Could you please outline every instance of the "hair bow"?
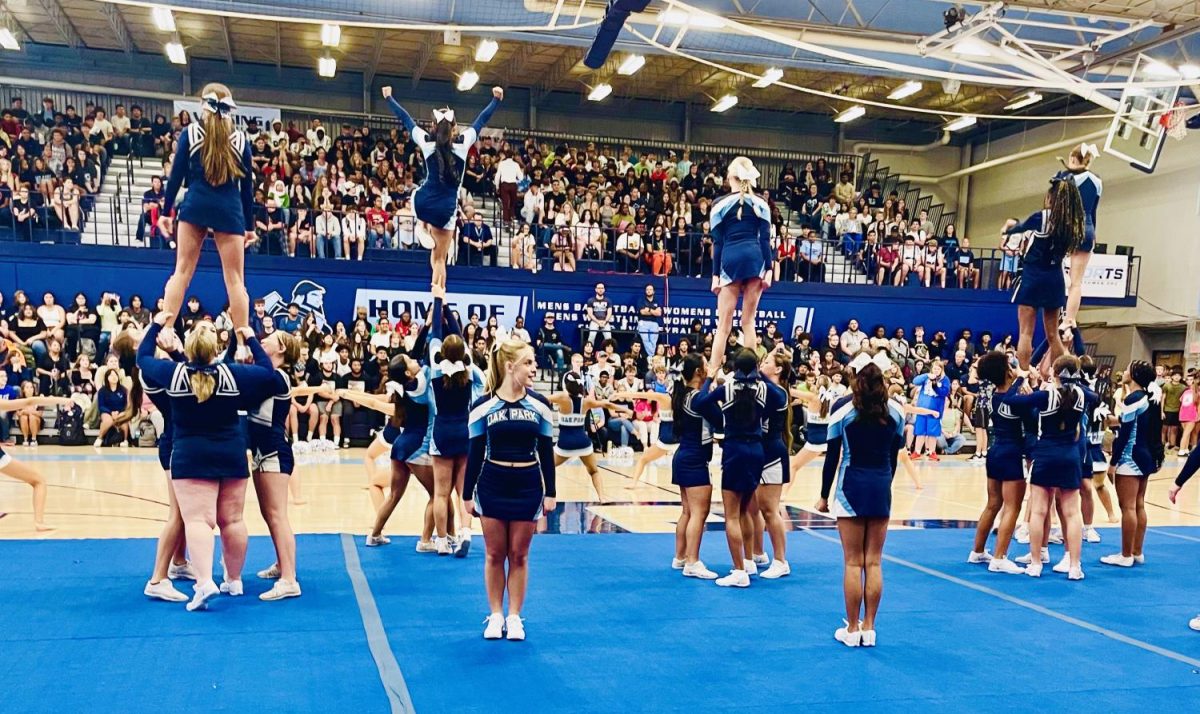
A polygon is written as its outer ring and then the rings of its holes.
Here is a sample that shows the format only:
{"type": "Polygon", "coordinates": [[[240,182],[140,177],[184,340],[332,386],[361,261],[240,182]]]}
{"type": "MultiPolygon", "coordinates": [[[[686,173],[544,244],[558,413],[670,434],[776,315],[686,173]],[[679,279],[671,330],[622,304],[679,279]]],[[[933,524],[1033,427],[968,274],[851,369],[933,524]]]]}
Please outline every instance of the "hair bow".
{"type": "Polygon", "coordinates": [[[875,364],[882,372],[886,372],[895,365],[884,352],[880,351],[873,356],[868,355],[866,352],[861,352],[850,362],[849,366],[854,372],[859,372],[869,364],[875,364]]]}
{"type": "Polygon", "coordinates": [[[753,184],[757,181],[761,174],[752,164],[740,164],[734,167],[733,173],[734,177],[741,181],[749,182],[753,184]]]}
{"type": "Polygon", "coordinates": [[[444,359],[439,364],[439,368],[444,376],[452,376],[467,369],[462,360],[452,362],[444,359]]]}
{"type": "Polygon", "coordinates": [[[1075,380],[1079,378],[1079,373],[1069,368],[1064,368],[1057,374],[1058,378],[1062,381],[1075,380]]]}
{"type": "Polygon", "coordinates": [[[238,108],[231,96],[223,99],[219,98],[215,93],[210,93],[201,97],[204,101],[201,108],[202,113],[215,113],[223,117],[228,116],[238,108]]]}
{"type": "Polygon", "coordinates": [[[389,397],[396,396],[404,397],[405,393],[404,387],[401,383],[394,381],[388,381],[385,387],[385,391],[389,397]]]}
{"type": "Polygon", "coordinates": [[[433,112],[435,123],[439,123],[443,121],[447,121],[453,123],[455,122],[455,114],[453,110],[449,108],[443,109],[435,109],[433,112]]]}
{"type": "Polygon", "coordinates": [[[1096,144],[1081,143],[1079,150],[1081,156],[1086,160],[1090,158],[1099,157],[1100,153],[1096,144]]]}
{"type": "Polygon", "coordinates": [[[820,387],[818,391],[818,398],[820,402],[825,402],[830,394],[830,390],[825,387],[820,387]]]}

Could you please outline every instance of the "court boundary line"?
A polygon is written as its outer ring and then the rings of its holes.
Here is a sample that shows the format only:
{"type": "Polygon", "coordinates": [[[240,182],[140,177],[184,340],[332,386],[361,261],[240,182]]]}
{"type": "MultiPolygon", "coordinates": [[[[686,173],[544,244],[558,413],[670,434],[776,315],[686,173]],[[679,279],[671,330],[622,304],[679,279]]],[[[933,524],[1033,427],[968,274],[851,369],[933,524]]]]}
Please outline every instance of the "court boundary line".
{"type": "MultiPolygon", "coordinates": [[[[1177,652],[1152,644],[1038,604],[958,577],[899,557],[883,554],[884,560],[1001,600],[1128,645],[1195,667],[1200,669],[1200,661],[1177,652]]],[[[802,530],[815,538],[840,545],[840,539],[818,533],[808,528],[802,530]]]]}
{"type": "Polygon", "coordinates": [[[1178,534],[1156,528],[1147,528],[1147,532],[1158,535],[1175,538],[1192,542],[1196,542],[1200,543],[1200,538],[1181,534],[1178,534]]]}
{"type": "Polygon", "coordinates": [[[347,573],[351,581],[359,611],[367,638],[368,646],[390,705],[392,714],[413,714],[415,710],[406,682],[389,642],[367,578],[362,568],[353,537],[343,532],[340,537],[347,573]]]}

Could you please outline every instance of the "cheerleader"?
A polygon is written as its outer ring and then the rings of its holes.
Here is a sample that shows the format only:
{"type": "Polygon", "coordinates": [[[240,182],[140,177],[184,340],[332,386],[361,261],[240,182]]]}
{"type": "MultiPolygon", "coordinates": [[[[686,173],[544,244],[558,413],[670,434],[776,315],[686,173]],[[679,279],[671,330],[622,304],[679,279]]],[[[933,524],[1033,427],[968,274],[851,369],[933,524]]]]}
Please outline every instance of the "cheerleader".
{"type": "Polygon", "coordinates": [[[194,598],[186,605],[189,611],[207,608],[207,601],[222,591],[234,596],[242,594],[241,572],[245,559],[247,540],[246,526],[242,518],[247,478],[246,444],[236,415],[239,407],[259,404],[274,393],[276,374],[264,364],[262,351],[249,327],[241,330],[258,362],[255,366],[220,364],[216,331],[209,321],[197,322],[185,341],[186,364],[153,358],[154,345],[164,325],[175,316],[165,311],[158,314],[139,347],[137,361],[147,387],[166,389],[171,401],[174,429],[171,462],[172,479],[184,521],[188,548],[193,558],[197,579],[194,598]],[[226,578],[220,590],[213,580],[213,526],[220,526],[226,578]]]}
{"type": "MultiPolygon", "coordinates": [[[[364,455],[364,467],[367,478],[367,487],[374,512],[378,513],[385,500],[385,490],[390,482],[389,474],[379,472],[378,458],[390,453],[395,440],[400,434],[400,430],[393,424],[393,420],[389,418],[375,436],[364,455]]],[[[358,406],[376,411],[389,417],[393,412],[392,403],[371,394],[349,390],[338,390],[337,396],[358,406]]],[[[393,390],[402,389],[399,382],[389,381],[384,388],[388,390],[387,395],[390,399],[393,390]]],[[[405,365],[394,358],[389,366],[389,376],[393,368],[403,373],[405,365]]]]}
{"type": "MultiPolygon", "coordinates": [[[[587,417],[592,409],[612,409],[619,408],[610,401],[598,400],[587,396],[583,378],[578,372],[569,372],[563,375],[564,392],[554,393],[546,400],[559,411],[558,423],[559,431],[554,450],[556,468],[573,458],[579,458],[585,467],[601,505],[611,502],[605,494],[597,457],[592,441],[586,430],[587,417]]],[[[624,399],[614,394],[612,400],[624,399]]]]}
{"type": "Polygon", "coordinates": [[[1026,575],[1039,578],[1043,569],[1043,547],[1046,542],[1046,528],[1052,499],[1057,499],[1068,558],[1054,567],[1055,572],[1067,571],[1069,580],[1082,580],[1084,576],[1080,559],[1082,528],[1079,493],[1082,477],[1082,464],[1078,442],[1086,400],[1083,390],[1071,381],[1078,372],[1078,360],[1070,355],[1061,355],[1052,366],[1052,378],[1043,389],[1029,394],[1010,394],[1003,400],[1017,411],[1038,409],[1038,438],[1032,449],[1033,465],[1030,480],[1032,491],[1029,510],[1030,561],[1025,570],[1026,575]]]}
{"type": "Polygon", "coordinates": [[[765,460],[762,439],[762,425],[766,415],[782,408],[776,401],[780,393],[769,390],[757,371],[758,361],[754,351],[743,349],[736,356],[733,376],[714,389],[710,381],[706,381],[699,396],[694,399],[691,406],[711,423],[723,422],[722,463],[722,498],[725,515],[727,541],[732,560],[732,568],[730,574],[715,581],[721,587],[749,587],[749,573],[758,573],[754,561],[744,559],[744,539],[751,533],[743,533],[742,525],[749,513],[749,506],[761,479],[765,460]]]}
{"type": "Polygon", "coordinates": [[[1112,447],[1108,477],[1115,481],[1121,515],[1122,552],[1102,557],[1101,563],[1125,568],[1144,563],[1143,545],[1147,524],[1145,497],[1149,477],[1156,473],[1159,465],[1154,453],[1161,431],[1151,426],[1151,411],[1162,407],[1153,403],[1153,398],[1148,392],[1155,379],[1155,370],[1149,363],[1138,360],[1131,363],[1122,376],[1126,394],[1120,412],[1120,428],[1112,447]]]}
{"type": "Polygon", "coordinates": [[[672,459],[671,480],[681,491],[681,515],[677,522],[675,556],[671,566],[681,568],[683,576],[714,581],[718,576],[699,559],[699,550],[711,504],[712,488],[708,465],[713,455],[712,431],[695,404],[706,378],[704,359],[698,354],[689,354],[682,360],[680,374],[673,384],[671,395],[672,430],[678,444],[672,459]]]}
{"type": "Polygon", "coordinates": [[[163,236],[173,235],[174,223],[172,215],[177,194],[182,185],[189,190],[179,207],[176,267],[165,288],[163,310],[169,314],[178,314],[183,304],[185,293],[195,271],[207,232],[212,229],[220,257],[229,301],[229,312],[236,329],[249,325],[249,300],[244,283],[244,248],[254,241],[253,174],[250,143],[243,132],[234,128],[233,115],[237,107],[227,86],[209,82],[201,92],[201,120],[188,126],[180,135],[165,194],[164,208],[157,224],[163,236]]]}
{"type": "Polygon", "coordinates": [[[805,423],[805,443],[801,448],[796,458],[790,462],[790,475],[784,490],[790,490],[791,486],[797,479],[799,471],[816,458],[825,455],[829,410],[835,400],[830,390],[831,380],[823,375],[817,378],[818,391],[814,393],[793,388],[790,393],[793,400],[801,405],[804,411],[805,423]]]}
{"type": "Polygon", "coordinates": [[[503,99],[504,91],[499,86],[492,89],[493,99],[477,117],[471,127],[460,131],[453,110],[447,108],[434,110],[434,132],[432,136],[417,125],[415,121],[393,96],[391,86],[384,86],[381,91],[391,110],[407,131],[422,153],[426,170],[425,178],[413,195],[413,206],[417,218],[435,239],[431,255],[432,283],[445,289],[446,280],[446,263],[455,235],[458,193],[465,174],[466,158],[486,124],[503,99]]]}
{"type": "Polygon", "coordinates": [[[1025,234],[1026,238],[1024,263],[1013,300],[1018,305],[1019,337],[1017,353],[1021,369],[1030,369],[1033,346],[1032,342],[1037,313],[1041,311],[1043,325],[1049,344],[1049,355],[1052,362],[1065,352],[1058,330],[1059,311],[1067,304],[1062,275],[1062,262],[1066,255],[1074,253],[1084,238],[1084,212],[1078,189],[1072,181],[1054,180],[1046,196],[1044,210],[1033,214],[1021,224],[1010,218],[1005,227],[1005,235],[1025,234]]]}
{"type": "MultiPolygon", "coordinates": [[[[54,526],[47,525],[45,521],[45,503],[47,491],[47,484],[41,474],[25,464],[15,460],[0,447],[0,474],[28,484],[33,489],[33,519],[36,532],[54,531],[54,526]]],[[[70,398],[46,397],[27,397],[0,401],[0,418],[8,418],[7,413],[29,408],[40,408],[49,406],[68,407],[74,405],[70,398]]]]}
{"type": "Polygon", "coordinates": [[[434,499],[435,545],[439,555],[453,554],[460,559],[466,557],[471,546],[470,515],[461,505],[458,514],[461,525],[457,547],[452,548],[447,533],[447,518],[452,506],[452,493],[456,491],[464,501],[464,482],[468,451],[468,419],[472,402],[483,390],[484,374],[471,361],[456,318],[451,312],[445,312],[446,325],[443,325],[444,288],[436,283],[430,286],[434,301],[431,317],[432,326],[428,349],[432,423],[428,451],[432,458],[435,494],[434,499]]]}
{"type": "Polygon", "coordinates": [[[1026,571],[1007,557],[1026,489],[1024,466],[1036,437],[1038,411],[1010,403],[1010,397],[1018,396],[1025,387],[1025,380],[1017,375],[1004,352],[994,351],[981,356],[976,367],[980,379],[987,383],[978,401],[988,413],[995,438],[986,458],[987,482],[987,502],[979,518],[972,551],[967,563],[988,563],[989,572],[1020,574],[1026,571]],[[987,538],[997,518],[1002,514],[993,553],[986,550],[987,538]]]}
{"type": "Polygon", "coordinates": [[[502,633],[510,640],[523,640],[526,634],[520,614],[524,604],[528,578],[528,553],[538,518],[556,509],[552,411],[546,400],[532,390],[538,368],[532,348],[522,341],[508,340],[497,345],[489,367],[487,393],[473,404],[470,414],[470,454],[463,499],[466,511],[481,517],[486,550],[485,583],[490,609],[483,638],[500,639],[502,633]],[[505,589],[509,595],[508,617],[502,615],[505,589]]]}
{"type": "MultiPolygon", "coordinates": [[[[1098,204],[1103,190],[1103,184],[1099,176],[1089,170],[1093,159],[1099,156],[1099,149],[1093,144],[1082,143],[1071,151],[1064,164],[1065,170],[1058,173],[1054,178],[1071,180],[1079,191],[1084,215],[1083,237],[1076,248],[1070,252],[1069,277],[1064,325],[1072,337],[1078,332],[1076,320],[1082,297],[1082,285],[1090,258],[1095,246],[1098,204]]],[[[1077,348],[1076,356],[1082,355],[1082,350],[1077,348]]],[[[1082,343],[1082,339],[1075,341],[1078,348],[1082,343]]]]}
{"type": "Polygon", "coordinates": [[[741,325],[742,332],[741,347],[754,351],[757,345],[755,319],[762,292],[771,285],[773,273],[773,253],[770,246],[771,216],[767,201],[752,193],[760,174],[748,157],[738,156],[730,164],[726,177],[732,193],[717,200],[713,205],[710,215],[710,225],[713,238],[714,275],[712,279],[712,291],[718,295],[718,325],[712,346],[711,359],[707,372],[713,375],[724,361],[726,349],[739,294],[742,298],[741,325]]]}
{"type": "Polygon", "coordinates": [[[821,498],[828,502],[832,490],[833,498],[829,508],[837,523],[844,554],[843,584],[846,610],[845,626],[834,631],[835,639],[849,647],[876,646],[875,621],[883,590],[882,555],[890,514],[892,482],[897,463],[897,454],[903,446],[904,414],[888,396],[880,363],[887,357],[879,353],[874,359],[861,352],[850,365],[856,373],[852,383],[852,394],[841,399],[834,405],[828,431],[827,449],[822,479],[821,498]]]}
{"type": "MultiPolygon", "coordinates": [[[[380,410],[389,416],[389,423],[398,433],[392,443],[391,456],[391,481],[388,497],[377,511],[373,526],[364,543],[370,547],[386,545],[391,541],[382,532],[405,492],[411,478],[415,476],[431,497],[426,507],[425,526],[415,548],[417,553],[431,553],[437,550],[433,540],[434,479],[429,452],[430,436],[432,419],[430,400],[428,369],[406,355],[398,355],[389,371],[389,381],[386,388],[391,400],[390,404],[380,406],[380,410]]],[[[417,346],[424,346],[424,328],[417,340],[417,346]]],[[[448,532],[452,527],[452,523],[447,522],[448,532]]]]}
{"type": "MultiPolygon", "coordinates": [[[[257,573],[258,578],[277,580],[272,588],[259,596],[261,600],[272,601],[301,596],[301,590],[297,579],[296,548],[295,536],[288,517],[288,491],[295,465],[292,445],[286,435],[286,424],[290,414],[291,399],[321,392],[325,386],[293,386],[291,374],[300,353],[300,340],[287,332],[275,331],[265,339],[260,347],[252,341],[247,343],[256,358],[256,363],[271,367],[274,372],[270,388],[270,396],[249,412],[249,445],[251,453],[252,476],[262,516],[267,525],[277,556],[276,562],[266,569],[257,573]]],[[[230,353],[237,344],[231,339],[230,353]]]]}
{"type": "MultiPolygon", "coordinates": [[[[162,416],[163,427],[158,437],[158,456],[160,465],[167,479],[169,513],[157,543],[153,572],[143,591],[145,596],[170,602],[185,602],[190,599],[174,587],[171,581],[175,579],[196,580],[195,573],[185,558],[186,545],[183,520],[171,480],[171,461],[173,432],[171,403],[165,388],[149,388],[135,364],[136,379],[142,390],[162,416]]],[[[156,344],[175,362],[186,362],[177,334],[173,331],[161,331],[156,344]]],[[[113,352],[120,355],[131,350],[136,354],[140,344],[134,344],[134,330],[122,332],[112,343],[113,352]]]]}
{"type": "MultiPolygon", "coordinates": [[[[791,422],[791,401],[792,366],[790,349],[780,343],[780,348],[766,355],[759,365],[759,371],[765,381],[769,393],[768,403],[776,408],[767,411],[763,436],[764,464],[760,485],[755,494],[758,508],[770,536],[773,552],[771,564],[758,576],[769,579],[776,579],[791,574],[786,555],[786,530],[780,511],[781,491],[790,478],[791,422]]],[[[756,527],[755,534],[761,534],[762,530],[756,527]]]]}

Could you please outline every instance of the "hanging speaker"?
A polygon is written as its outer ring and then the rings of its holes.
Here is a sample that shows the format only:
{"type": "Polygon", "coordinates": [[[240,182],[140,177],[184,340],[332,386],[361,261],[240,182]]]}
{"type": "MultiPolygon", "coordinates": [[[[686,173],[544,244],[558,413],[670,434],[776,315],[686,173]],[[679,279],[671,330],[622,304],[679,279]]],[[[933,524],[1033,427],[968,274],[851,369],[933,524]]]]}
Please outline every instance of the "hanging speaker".
{"type": "Polygon", "coordinates": [[[625,22],[631,13],[644,11],[649,4],[650,0],[610,0],[606,13],[599,26],[596,37],[584,59],[584,64],[591,69],[598,69],[602,67],[610,54],[614,45],[625,22]]]}

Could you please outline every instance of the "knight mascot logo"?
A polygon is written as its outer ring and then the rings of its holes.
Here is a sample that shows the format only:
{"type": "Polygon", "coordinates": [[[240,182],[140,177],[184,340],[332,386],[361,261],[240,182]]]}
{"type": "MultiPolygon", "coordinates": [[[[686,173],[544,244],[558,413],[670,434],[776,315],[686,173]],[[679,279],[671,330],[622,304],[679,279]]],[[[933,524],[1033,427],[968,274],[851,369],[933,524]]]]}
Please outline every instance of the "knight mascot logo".
{"type": "Polygon", "coordinates": [[[313,314],[318,329],[326,333],[332,331],[325,314],[324,301],[325,288],[310,280],[301,280],[293,287],[290,300],[285,300],[278,291],[272,291],[263,298],[265,303],[265,313],[276,319],[287,314],[289,304],[295,303],[299,308],[299,314],[303,318],[313,314]]]}

